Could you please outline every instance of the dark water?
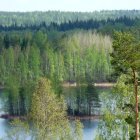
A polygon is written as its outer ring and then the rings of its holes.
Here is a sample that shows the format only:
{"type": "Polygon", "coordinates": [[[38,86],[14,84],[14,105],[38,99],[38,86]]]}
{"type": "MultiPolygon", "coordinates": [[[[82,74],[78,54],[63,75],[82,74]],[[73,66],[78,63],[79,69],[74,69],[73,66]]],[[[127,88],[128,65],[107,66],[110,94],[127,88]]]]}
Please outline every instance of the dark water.
{"type": "MultiPolygon", "coordinates": [[[[64,97],[67,102],[68,108],[68,114],[71,115],[77,115],[82,116],[87,115],[85,116],[96,115],[100,115],[103,113],[100,111],[103,105],[103,99],[102,99],[99,97],[103,94],[101,93],[109,94],[110,90],[110,88],[94,87],[90,85],[86,86],[76,87],[67,87],[63,89],[63,93],[64,97]]],[[[83,120],[80,122],[82,122],[84,126],[83,133],[83,140],[94,140],[96,136],[97,132],[98,124],[99,124],[99,120],[83,120]]]]}
{"type": "Polygon", "coordinates": [[[98,115],[100,114],[101,102],[99,98],[100,91],[99,87],[98,89],[94,87],[89,85],[90,86],[74,87],[70,87],[64,88],[63,93],[64,96],[68,105],[68,111],[69,115],[98,115]]]}
{"type": "MultiPolygon", "coordinates": [[[[68,87],[63,89],[63,94],[67,102],[68,106],[68,111],[69,115],[97,115],[101,114],[100,110],[102,105],[102,101],[100,100],[100,96],[102,93],[103,92],[107,92],[107,94],[110,90],[111,89],[103,88],[97,88],[90,86],[85,86],[81,87],[68,87]]],[[[82,122],[84,127],[83,130],[83,140],[94,140],[97,132],[97,129],[99,121],[97,120],[84,120],[80,122],[82,122]]],[[[0,138],[4,137],[6,134],[6,130],[7,132],[10,128],[9,123],[7,120],[3,119],[0,118],[0,138]]],[[[3,91],[0,91],[0,114],[2,114],[4,110],[3,111],[4,107],[3,101],[4,103],[3,96],[3,91]]]]}

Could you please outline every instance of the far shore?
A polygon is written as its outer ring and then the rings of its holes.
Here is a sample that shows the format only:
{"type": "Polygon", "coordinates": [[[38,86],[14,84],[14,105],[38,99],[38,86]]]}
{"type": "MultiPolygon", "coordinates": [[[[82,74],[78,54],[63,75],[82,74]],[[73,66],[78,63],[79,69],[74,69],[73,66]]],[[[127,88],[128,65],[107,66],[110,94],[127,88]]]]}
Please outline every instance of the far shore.
{"type": "MultiPolygon", "coordinates": [[[[112,87],[116,84],[115,83],[103,82],[101,83],[92,83],[93,86],[98,87],[112,87]]],[[[75,87],[79,85],[75,82],[71,83],[70,82],[66,82],[61,85],[64,87],[75,87]]],[[[88,84],[78,84],[81,86],[85,86],[88,84]]]]}
{"type": "MultiPolygon", "coordinates": [[[[100,83],[92,83],[93,86],[98,87],[112,87],[116,84],[114,83],[107,82],[104,82],[100,83]]],[[[85,86],[88,84],[84,83],[82,84],[78,84],[75,82],[65,82],[61,85],[64,87],[72,87],[81,86],[85,86]]],[[[0,86],[0,90],[3,90],[5,87],[4,86],[0,86]]]]}
{"type": "Polygon", "coordinates": [[[112,87],[116,84],[114,83],[109,83],[105,82],[107,83],[94,83],[93,85],[96,87],[112,87]]]}

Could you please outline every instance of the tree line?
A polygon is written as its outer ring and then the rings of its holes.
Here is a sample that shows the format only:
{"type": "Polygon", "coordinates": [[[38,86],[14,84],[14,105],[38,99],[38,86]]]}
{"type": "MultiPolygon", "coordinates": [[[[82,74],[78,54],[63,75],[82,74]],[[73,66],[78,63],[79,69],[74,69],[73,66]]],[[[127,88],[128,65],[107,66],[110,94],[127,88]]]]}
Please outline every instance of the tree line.
{"type": "Polygon", "coordinates": [[[15,25],[20,27],[21,26],[25,27],[28,26],[35,25],[39,25],[43,22],[45,22],[47,26],[48,25],[53,22],[60,24],[65,22],[68,23],[69,21],[74,22],[78,20],[79,21],[96,20],[98,21],[103,20],[107,20],[108,18],[112,19],[116,19],[120,17],[124,17],[125,16],[131,19],[140,18],[140,11],[138,10],[111,10],[113,11],[101,10],[103,11],[85,12],[66,12],[56,11],[36,12],[0,12],[0,25],[8,27],[9,26],[15,25]]]}
{"type": "Polygon", "coordinates": [[[114,30],[123,31],[127,31],[132,29],[130,28],[139,28],[140,19],[136,17],[136,18],[133,19],[129,17],[125,16],[121,16],[115,19],[113,19],[109,18],[100,20],[94,19],[83,20],[79,20],[71,21],[71,20],[63,22],[59,24],[55,21],[51,22],[49,25],[44,21],[43,21],[39,24],[32,24],[25,26],[22,25],[18,26],[17,25],[17,24],[13,22],[13,24],[9,26],[1,25],[0,26],[0,31],[26,31],[35,31],[42,30],[46,32],[57,31],[66,31],[78,29],[91,30],[95,30],[103,34],[107,34],[112,35],[114,30]]]}

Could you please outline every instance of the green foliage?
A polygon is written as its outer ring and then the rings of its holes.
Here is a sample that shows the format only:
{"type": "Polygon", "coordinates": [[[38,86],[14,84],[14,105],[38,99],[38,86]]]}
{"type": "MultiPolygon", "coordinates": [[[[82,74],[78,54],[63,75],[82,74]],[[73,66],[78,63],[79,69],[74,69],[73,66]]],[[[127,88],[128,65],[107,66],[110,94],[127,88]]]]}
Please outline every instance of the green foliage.
{"type": "Polygon", "coordinates": [[[6,68],[4,58],[1,54],[0,56],[0,76],[1,74],[0,81],[0,85],[2,85],[3,86],[5,81],[6,73],[6,68]]]}
{"type": "Polygon", "coordinates": [[[97,21],[106,20],[109,18],[110,20],[113,19],[113,20],[118,18],[121,17],[127,17],[131,19],[136,18],[136,17],[139,18],[140,16],[140,11],[138,10],[118,10],[106,11],[102,10],[104,11],[84,12],[64,12],[56,11],[38,12],[0,12],[0,25],[5,26],[12,26],[10,25],[16,26],[20,26],[22,25],[24,27],[32,25],[37,25],[44,24],[48,25],[52,22],[59,24],[66,22],[66,23],[71,22],[77,21],[83,20],[81,21],[86,21],[90,19],[97,20],[97,21]]]}
{"type": "Polygon", "coordinates": [[[132,109],[129,105],[133,105],[134,102],[133,89],[132,90],[133,85],[131,84],[125,84],[130,78],[130,76],[126,75],[122,75],[118,80],[114,88],[113,89],[113,93],[111,94],[106,95],[102,95],[101,100],[103,100],[103,104],[104,104],[103,110],[102,110],[104,115],[103,117],[103,121],[101,122],[100,123],[98,130],[98,134],[97,139],[102,140],[106,140],[106,139],[110,140],[114,139],[113,140],[119,139],[118,140],[130,139],[130,138],[135,131],[134,131],[135,129],[134,124],[135,126],[134,119],[135,115],[134,114],[134,105],[132,109]],[[129,119],[130,122],[129,124],[127,120],[129,119]],[[132,117],[132,119],[130,119],[128,118],[132,117]]]}
{"type": "Polygon", "coordinates": [[[51,84],[49,80],[43,78],[41,79],[40,79],[38,83],[34,93],[33,94],[31,110],[31,117],[33,121],[34,127],[35,128],[37,129],[35,133],[35,137],[36,139],[45,140],[45,139],[49,140],[54,139],[52,140],[59,139],[70,139],[71,136],[75,135],[75,140],[77,140],[81,139],[81,124],[79,121],[75,122],[74,132],[71,131],[71,127],[68,120],[66,116],[66,108],[67,110],[66,104],[64,101],[63,97],[59,98],[54,94],[51,88],[51,84]]]}
{"type": "Polygon", "coordinates": [[[64,62],[66,69],[65,76],[63,76],[67,78],[67,81],[76,81],[77,83],[84,82],[85,82],[106,81],[111,72],[110,61],[108,61],[109,55],[109,54],[111,51],[111,40],[107,35],[105,38],[99,34],[93,33],[90,31],[88,32],[82,31],[80,32],[75,33],[65,40],[65,47],[64,62]],[[107,70],[110,69],[110,71],[107,70]]]}
{"type": "Polygon", "coordinates": [[[110,105],[105,108],[109,109],[104,111],[104,122],[100,124],[105,128],[100,130],[100,133],[99,138],[101,135],[101,139],[132,139],[137,139],[138,135],[136,137],[136,133],[138,134],[139,130],[138,126],[140,121],[138,117],[139,113],[139,104],[138,104],[140,100],[139,95],[138,97],[140,90],[138,84],[139,71],[140,63],[140,47],[139,42],[136,37],[129,33],[115,32],[114,36],[113,45],[113,51],[111,55],[112,57],[112,64],[115,68],[115,72],[118,73],[119,77],[115,86],[114,91],[115,95],[114,95],[108,99],[111,99],[111,102],[105,104],[110,105]]]}
{"type": "MultiPolygon", "coordinates": [[[[35,31],[39,29],[43,31],[43,32],[47,30],[49,32],[50,30],[54,32],[57,30],[60,31],[64,31],[76,29],[86,29],[84,30],[94,29],[104,34],[108,34],[112,35],[113,34],[113,30],[122,31],[130,30],[130,28],[139,28],[140,16],[140,11],[138,10],[118,10],[106,11],[102,10],[104,11],[84,12],[63,12],[57,11],[37,12],[23,12],[25,13],[19,12],[21,13],[15,12],[0,12],[0,30],[3,31],[15,30],[19,31],[30,30],[35,31]]],[[[6,37],[5,40],[6,46],[9,47],[10,38],[6,37]]],[[[20,39],[13,34],[13,39],[14,37],[15,42],[19,43],[20,39]]],[[[41,48],[42,46],[41,44],[45,41],[39,43],[41,48]]],[[[51,39],[52,38],[56,38],[52,35],[51,39]]],[[[44,37],[39,33],[41,36],[44,37]]]]}
{"type": "Polygon", "coordinates": [[[29,71],[30,69],[29,74],[30,79],[34,80],[38,79],[41,74],[40,67],[40,53],[38,48],[36,47],[30,47],[30,48],[29,52],[28,57],[29,71]]]}
{"type": "MultiPolygon", "coordinates": [[[[78,121],[73,123],[74,129],[72,130],[66,116],[66,105],[63,98],[61,96],[61,84],[64,82],[76,82],[77,84],[84,83],[101,82],[108,81],[112,72],[110,58],[116,71],[120,75],[123,73],[127,74],[120,77],[117,83],[115,91],[123,94],[115,96],[117,101],[115,104],[113,99],[109,100],[114,106],[107,104],[109,110],[105,110],[104,121],[102,127],[106,128],[97,139],[107,139],[107,136],[111,134],[110,140],[125,139],[126,137],[126,130],[129,130],[133,139],[134,125],[134,117],[131,112],[134,110],[134,99],[132,89],[132,82],[131,71],[135,70],[137,79],[139,78],[140,62],[140,55],[139,30],[138,32],[139,25],[140,11],[119,11],[105,11],[89,13],[55,12],[42,12],[14,13],[0,12],[0,30],[4,30],[0,34],[0,86],[4,86],[7,90],[7,109],[10,115],[27,115],[31,108],[32,118],[35,125],[35,129],[37,129],[36,136],[37,139],[57,139],[55,138],[71,140],[74,136],[75,140],[81,139],[81,125],[78,121]],[[87,29],[97,29],[97,32],[101,32],[104,34],[112,34],[113,30],[137,30],[136,37],[129,33],[116,32],[114,36],[113,47],[113,53],[112,50],[112,41],[110,37],[106,35],[97,34],[96,31],[90,30],[88,32],[87,29]],[[43,79],[37,82],[40,77],[48,77],[52,82],[52,88],[49,80],[43,79]],[[67,31],[76,28],[83,28],[87,30],[79,30],[67,31]],[[33,90],[37,83],[37,88],[32,96],[33,90]],[[54,92],[59,94],[60,99],[58,99],[54,92]],[[110,52],[112,58],[109,57],[110,52]],[[65,31],[67,32],[57,32],[60,31],[65,31]],[[113,126],[116,129],[112,130],[113,126]],[[119,130],[122,130],[121,134],[119,130]],[[127,127],[129,123],[129,128],[127,127]]],[[[87,100],[90,102],[90,95],[87,100]]]]}
{"type": "Polygon", "coordinates": [[[8,34],[4,34],[3,41],[4,42],[0,56],[0,65],[1,63],[0,72],[1,75],[0,80],[0,84],[8,89],[8,97],[11,101],[8,100],[7,110],[9,110],[9,113],[15,115],[21,115],[28,113],[30,106],[30,101],[32,97],[32,90],[35,85],[37,80],[42,76],[47,77],[52,81],[52,85],[56,93],[61,94],[61,86],[63,82],[76,82],[77,84],[84,83],[98,82],[103,81],[107,81],[111,73],[110,59],[109,54],[111,51],[111,38],[108,36],[103,36],[91,31],[80,31],[69,33],[57,33],[62,35],[52,40],[48,40],[47,34],[42,31],[38,31],[33,33],[29,32],[9,32],[8,34]],[[15,108],[12,104],[18,105],[18,113],[12,110],[15,108]],[[7,40],[9,40],[8,43],[8,48],[7,45],[7,40]]]}
{"type": "Polygon", "coordinates": [[[112,64],[113,64],[115,69],[117,70],[115,71],[118,71],[122,73],[126,73],[130,68],[138,70],[140,67],[140,46],[139,42],[135,39],[133,35],[129,33],[115,32],[114,36],[113,47],[114,50],[112,54],[111,53],[112,59],[112,64]]]}

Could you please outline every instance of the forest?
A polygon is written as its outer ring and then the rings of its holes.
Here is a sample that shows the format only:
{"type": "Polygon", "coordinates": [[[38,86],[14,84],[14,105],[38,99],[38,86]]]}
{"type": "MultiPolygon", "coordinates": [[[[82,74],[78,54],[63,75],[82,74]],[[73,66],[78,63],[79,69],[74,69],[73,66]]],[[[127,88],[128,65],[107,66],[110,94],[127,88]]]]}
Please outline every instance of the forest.
{"type": "MultiPolygon", "coordinates": [[[[6,86],[9,91],[9,96],[16,94],[15,101],[18,102],[17,98],[24,98],[20,100],[23,102],[26,97],[25,91],[31,86],[39,77],[46,77],[50,79],[54,84],[54,89],[55,87],[58,93],[58,85],[65,82],[76,82],[77,84],[84,83],[101,82],[109,80],[112,80],[110,76],[111,72],[111,67],[109,55],[111,51],[111,38],[108,36],[103,36],[95,33],[91,31],[86,32],[84,31],[79,31],[75,33],[71,33],[71,35],[64,35],[58,40],[49,41],[46,33],[40,32],[42,31],[38,31],[33,34],[30,32],[19,35],[22,33],[16,33],[12,32],[1,36],[1,43],[0,66],[1,64],[0,71],[1,76],[0,79],[1,86],[6,86]],[[24,94],[22,93],[24,90],[24,94]]],[[[26,111],[20,111],[21,107],[17,108],[17,103],[9,108],[13,107],[12,108],[11,113],[20,115],[20,112],[24,113],[26,111]]],[[[21,106],[26,105],[26,103],[21,103],[21,106]]],[[[10,101],[13,97],[9,97],[10,101]]]]}
{"type": "MultiPolygon", "coordinates": [[[[95,83],[110,82],[117,83],[115,92],[124,93],[122,98],[119,94],[115,99],[121,103],[116,105],[120,110],[120,105],[124,108],[121,108],[124,112],[131,112],[131,109],[134,109],[134,100],[131,93],[129,100],[126,96],[125,90],[133,91],[130,87],[135,87],[135,93],[139,94],[139,86],[138,86],[140,66],[140,48],[139,44],[140,34],[140,10],[111,10],[113,11],[78,12],[62,12],[58,11],[36,12],[0,12],[0,88],[4,89],[6,100],[5,110],[11,116],[27,116],[31,114],[31,118],[39,131],[36,135],[36,139],[40,140],[45,138],[54,140],[58,138],[58,131],[61,131],[60,140],[64,138],[65,139],[70,140],[73,135],[77,136],[75,140],[79,140],[82,126],[79,122],[74,123],[75,129],[78,128],[76,133],[72,133],[67,119],[65,117],[68,110],[62,96],[62,90],[63,84],[68,83],[72,84],[75,83],[79,88],[81,84],[90,85],[95,83]],[[42,112],[49,114],[53,109],[56,110],[56,114],[51,114],[47,117],[52,121],[48,122],[42,112]],[[64,128],[60,129],[62,125],[66,127],[67,132],[63,133],[64,128]],[[130,48],[121,49],[120,46],[127,46],[130,48]],[[129,102],[121,102],[120,97],[129,102]],[[57,124],[54,116],[61,122],[57,124]],[[120,52],[128,52],[127,56],[120,52]],[[46,113],[44,108],[44,106],[48,107],[46,113]],[[53,131],[53,137],[48,133],[53,131]],[[45,121],[47,124],[41,129],[45,121]],[[54,129],[54,122],[58,125],[54,129]],[[136,45],[135,49],[131,48],[136,45]],[[131,70],[133,75],[131,78],[131,70]],[[55,105],[56,102],[59,106],[55,105]],[[134,81],[134,86],[132,78],[134,81]]],[[[117,110],[115,115],[110,106],[110,107],[105,115],[106,123],[103,124],[105,130],[104,134],[100,131],[100,135],[96,138],[99,140],[105,140],[109,135],[109,131],[113,124],[109,123],[110,127],[108,130],[107,124],[110,119],[114,121],[116,116],[118,115],[120,120],[125,124],[130,124],[132,126],[130,139],[134,139],[137,135],[134,134],[134,124],[136,123],[131,120],[135,118],[130,114],[119,116],[117,110]],[[109,117],[110,114],[115,117],[109,117]]],[[[116,139],[113,140],[121,140],[120,136],[115,135],[116,139]]],[[[21,122],[14,122],[14,126],[17,123],[23,123],[21,122]]],[[[140,107],[137,101],[137,109],[140,107]]],[[[137,115],[137,125],[139,121],[137,115]]],[[[115,98],[115,96],[110,98],[115,98]]]]}

